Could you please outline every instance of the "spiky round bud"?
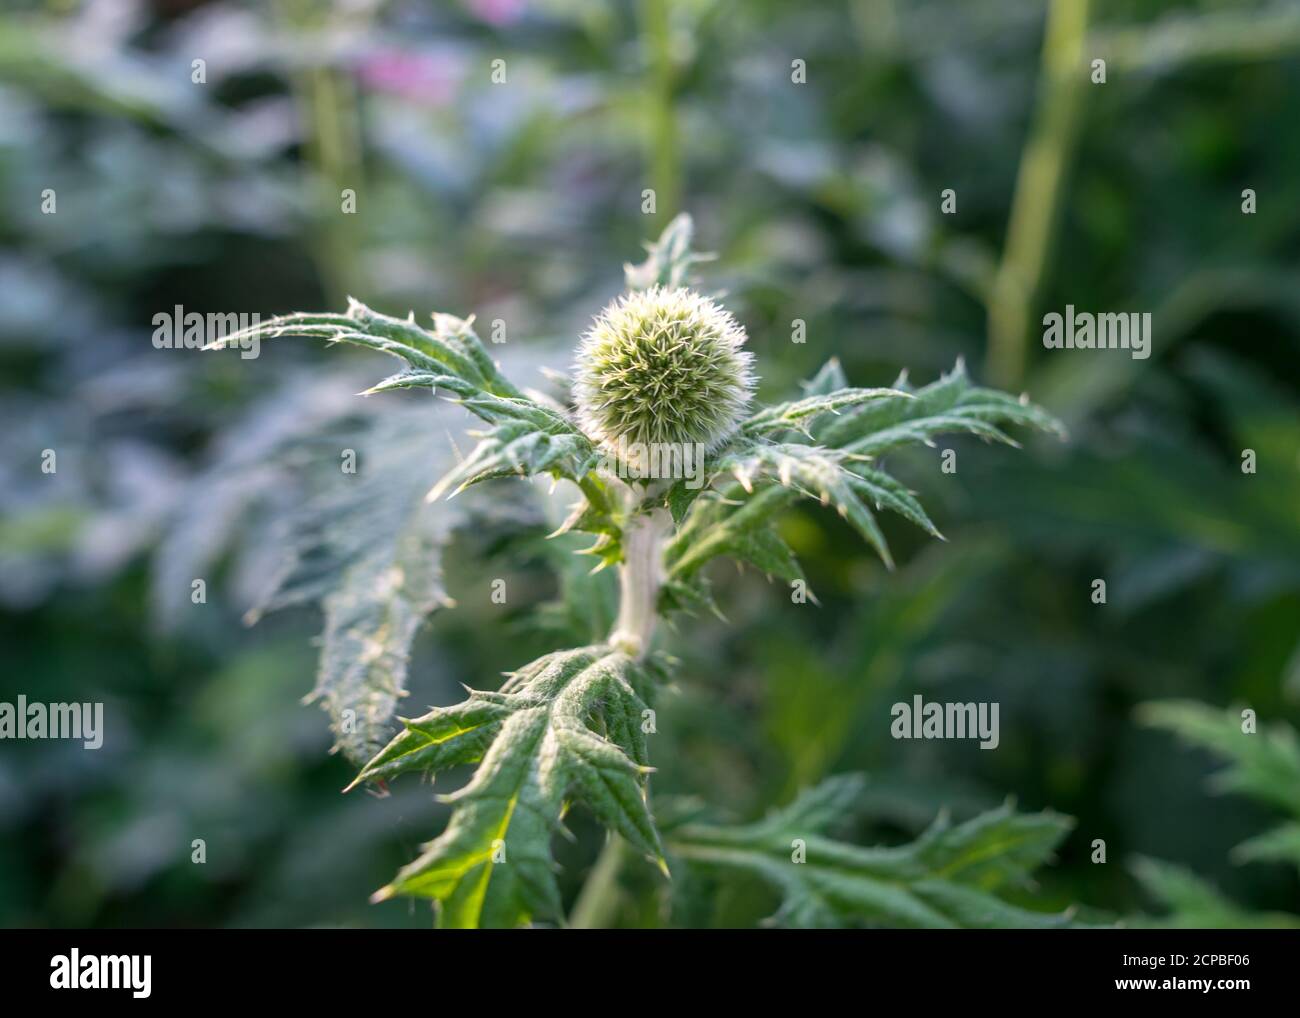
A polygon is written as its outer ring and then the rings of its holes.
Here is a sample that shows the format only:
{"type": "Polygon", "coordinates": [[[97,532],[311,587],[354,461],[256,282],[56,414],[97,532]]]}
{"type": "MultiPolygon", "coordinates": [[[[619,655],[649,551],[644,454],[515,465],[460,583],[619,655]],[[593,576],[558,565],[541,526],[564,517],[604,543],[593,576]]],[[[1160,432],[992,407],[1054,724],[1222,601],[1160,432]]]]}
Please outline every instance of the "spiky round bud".
{"type": "Polygon", "coordinates": [[[626,295],[608,306],[596,319],[580,343],[574,377],[574,396],[581,424],[588,435],[609,449],[636,444],[701,445],[711,451],[726,441],[737,428],[753,392],[752,355],[743,349],[747,334],[729,313],[710,299],[688,289],[655,288],[626,295]]]}

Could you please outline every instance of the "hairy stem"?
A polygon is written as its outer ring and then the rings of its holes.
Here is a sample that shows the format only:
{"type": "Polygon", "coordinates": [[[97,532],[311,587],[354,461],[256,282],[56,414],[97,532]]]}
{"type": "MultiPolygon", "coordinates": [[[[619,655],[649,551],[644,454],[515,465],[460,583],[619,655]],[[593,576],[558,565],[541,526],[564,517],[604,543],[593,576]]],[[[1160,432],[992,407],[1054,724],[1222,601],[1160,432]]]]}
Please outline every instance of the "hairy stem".
{"type": "Polygon", "coordinates": [[[620,586],[620,606],[619,615],[609,639],[610,644],[639,659],[648,652],[657,617],[658,594],[663,581],[663,546],[672,526],[670,514],[661,507],[631,518],[623,532],[623,563],[619,566],[620,586]]]}

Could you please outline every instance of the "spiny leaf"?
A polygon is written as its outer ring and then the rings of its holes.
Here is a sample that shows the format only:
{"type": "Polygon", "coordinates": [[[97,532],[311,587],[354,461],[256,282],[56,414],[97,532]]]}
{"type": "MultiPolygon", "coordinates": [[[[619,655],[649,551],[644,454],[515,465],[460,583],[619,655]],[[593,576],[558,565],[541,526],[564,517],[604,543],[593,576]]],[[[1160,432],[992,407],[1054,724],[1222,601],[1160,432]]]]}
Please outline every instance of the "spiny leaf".
{"type": "MultiPolygon", "coordinates": [[[[915,443],[930,444],[936,436],[948,433],[971,433],[987,440],[1017,445],[998,425],[1015,424],[1034,428],[1064,437],[1064,429],[1053,417],[1023,397],[1016,398],[994,390],[975,387],[970,384],[963,362],[959,361],[953,370],[932,384],[912,393],[912,398],[887,398],[874,401],[814,428],[814,439],[821,444],[860,454],[876,456],[902,445],[915,443]]],[[[896,389],[912,392],[904,376],[895,384],[896,389]]]]}
{"type": "Polygon", "coordinates": [[[414,721],[365,767],[357,781],[390,777],[411,770],[437,770],[457,764],[479,762],[475,775],[465,787],[445,798],[455,806],[446,830],[375,897],[380,900],[400,893],[431,897],[441,902],[439,921],[444,926],[515,926],[532,916],[559,919],[561,907],[549,842],[571,796],[587,805],[603,825],[619,834],[640,851],[663,862],[659,838],[646,801],[647,750],[641,727],[645,705],[636,687],[648,682],[644,668],[621,653],[599,645],[547,655],[511,676],[498,693],[474,691],[461,706],[436,709],[414,721]]]}
{"type": "Polygon", "coordinates": [[[1234,860],[1241,862],[1285,862],[1300,867],[1300,823],[1289,822],[1246,841],[1236,847],[1232,853],[1234,860]]]}
{"type": "Polygon", "coordinates": [[[1190,744],[1206,748],[1229,760],[1231,765],[1214,776],[1213,784],[1223,791],[1241,793],[1282,808],[1300,819],[1300,743],[1294,730],[1282,724],[1270,726],[1265,730],[1249,733],[1243,731],[1240,711],[1216,709],[1193,701],[1161,701],[1140,706],[1136,715],[1142,723],[1172,731],[1190,744]]]}
{"type": "Polygon", "coordinates": [[[771,526],[747,532],[737,538],[736,542],[727,548],[726,554],[756,567],[766,574],[788,583],[806,578],[792,549],[771,526]]]}
{"type": "Polygon", "coordinates": [[[450,490],[454,494],[469,486],[490,478],[515,475],[522,476],[550,473],[575,480],[588,473],[599,458],[599,454],[585,437],[575,432],[558,434],[542,430],[525,421],[515,420],[503,423],[488,431],[472,433],[481,440],[467,458],[442,477],[428,494],[428,501],[434,501],[450,490]]]}
{"type": "Polygon", "coordinates": [[[893,848],[863,848],[827,837],[824,830],[850,806],[861,785],[841,778],[800,796],[790,806],[756,823],[735,827],[689,824],[674,831],[669,840],[670,853],[693,865],[717,871],[738,870],[754,874],[773,884],[782,893],[782,904],[775,918],[781,924],[799,926],[836,926],[886,924],[914,927],[1053,927],[1073,925],[1072,916],[1032,912],[1008,903],[993,892],[1024,881],[1048,857],[1072,824],[1067,818],[1049,814],[1016,814],[1008,806],[953,827],[941,818],[914,843],[893,848]]]}
{"type": "Polygon", "coordinates": [[[295,335],[357,345],[380,351],[404,360],[414,370],[452,377],[467,385],[498,395],[520,397],[521,393],[503,376],[472,329],[472,321],[445,314],[434,314],[434,330],[426,330],[416,324],[413,316],[401,319],[378,313],[350,298],[347,313],[297,313],[276,317],[223,337],[209,346],[212,350],[256,338],[260,340],[295,335]]]}
{"type": "MultiPolygon", "coordinates": [[[[1204,748],[1230,761],[1229,766],[1212,776],[1211,785],[1220,791],[1244,794],[1287,811],[1300,819],[1300,743],[1293,728],[1279,722],[1259,731],[1244,732],[1241,712],[1232,709],[1222,710],[1192,701],[1160,701],[1139,706],[1137,716],[1142,723],[1172,731],[1189,744],[1204,748]]],[[[1291,821],[1242,843],[1233,850],[1233,858],[1240,862],[1264,861],[1289,862],[1300,868],[1300,823],[1291,821]]]]}
{"type": "MultiPolygon", "coordinates": [[[[1185,741],[1227,758],[1231,764],[1213,777],[1212,784],[1223,791],[1242,793],[1281,808],[1300,818],[1300,744],[1293,729],[1280,723],[1260,732],[1245,732],[1240,711],[1218,709],[1190,701],[1162,701],[1139,706],[1137,716],[1142,723],[1172,731],[1185,741]]],[[[1141,857],[1133,863],[1132,870],[1151,895],[1171,910],[1167,916],[1154,920],[1144,917],[1138,922],[1164,927],[1195,928],[1300,927],[1300,918],[1284,913],[1254,912],[1237,906],[1212,886],[1180,866],[1141,857]]],[[[1291,821],[1239,845],[1232,854],[1239,861],[1289,861],[1300,866],[1300,824],[1291,821]]]]}
{"type": "Polygon", "coordinates": [[[597,562],[591,571],[596,572],[622,561],[622,531],[615,495],[604,481],[592,473],[577,480],[583,497],[573,505],[567,517],[551,536],[556,537],[574,531],[596,535],[595,543],[577,553],[596,558],[597,562]]]}
{"type": "Polygon", "coordinates": [[[577,480],[589,473],[598,458],[591,441],[561,412],[526,396],[505,378],[473,330],[472,321],[435,313],[433,330],[421,329],[412,317],[404,320],[377,313],[352,299],[346,314],[293,314],[275,318],[220,339],[213,348],[253,338],[299,335],[355,344],[387,353],[404,360],[409,367],[365,390],[367,395],[406,388],[446,391],[454,401],[493,426],[466,461],[452,470],[430,494],[432,499],[491,477],[545,473],[577,480]]]}
{"type": "Polygon", "coordinates": [[[402,695],[411,644],[420,625],[432,611],[450,602],[442,585],[441,552],[454,530],[470,518],[473,506],[433,510],[422,501],[432,472],[440,469],[448,457],[445,438],[434,429],[438,414],[395,411],[376,419],[371,433],[360,447],[356,474],[335,475],[331,485],[292,516],[287,537],[288,557],[272,588],[249,613],[250,620],[285,606],[321,601],[325,623],[316,685],[309,699],[320,700],[331,716],[337,747],[357,765],[366,760],[389,738],[388,724],[402,695]]]}
{"type": "Polygon", "coordinates": [[[804,391],[806,396],[823,396],[848,387],[848,381],[838,357],[832,357],[823,366],[812,379],[801,383],[801,387],[804,391]]]}
{"type": "Polygon", "coordinates": [[[1063,435],[1062,427],[1048,414],[1025,399],[971,386],[962,363],[930,385],[915,391],[904,375],[889,389],[845,389],[839,362],[830,361],[806,387],[807,398],[759,413],[757,428],[705,462],[710,487],[691,492],[678,481],[664,497],[679,527],[666,552],[670,578],[682,582],[713,558],[741,546],[801,493],[835,506],[890,565],[890,554],[870,508],[893,510],[936,537],[942,536],[913,493],[871,460],[906,443],[930,443],[938,434],[964,432],[1014,444],[998,425],[1021,424],[1063,435]],[[763,438],[768,423],[782,420],[807,426],[784,429],[788,439],[777,443],[763,438]],[[738,482],[718,489],[719,472],[733,473],[738,482]],[[760,479],[776,480],[777,485],[754,483],[760,479]]]}
{"type": "Polygon", "coordinates": [[[825,415],[838,415],[849,408],[885,398],[912,399],[912,395],[899,389],[885,388],[865,389],[843,388],[830,393],[811,396],[799,400],[766,407],[751,416],[741,429],[744,433],[752,435],[765,435],[785,430],[807,431],[808,426],[825,415]]]}
{"type": "Polygon", "coordinates": [[[878,471],[871,481],[850,471],[848,457],[841,452],[796,443],[740,442],[734,452],[721,460],[721,467],[732,472],[744,493],[755,493],[757,481],[775,480],[780,487],[769,486],[743,501],[713,494],[704,504],[699,503],[668,549],[670,576],[688,576],[711,558],[754,546],[753,541],[769,541],[761,535],[774,512],[799,494],[834,507],[875,549],[891,569],[893,564],[885,539],[867,500],[903,511],[908,518],[925,520],[931,533],[935,529],[902,485],[886,485],[878,471]]]}
{"type": "Polygon", "coordinates": [[[1241,908],[1223,895],[1219,890],[1184,867],[1150,858],[1138,857],[1129,864],[1133,874],[1150,896],[1168,909],[1168,915],[1156,918],[1144,916],[1130,920],[1136,925],[1159,928],[1190,929],[1300,928],[1300,917],[1281,912],[1256,912],[1241,908]]]}
{"type": "Polygon", "coordinates": [[[689,214],[681,213],[668,224],[657,241],[646,243],[648,256],[644,262],[634,265],[629,263],[624,266],[626,286],[630,290],[647,290],[655,286],[674,288],[688,284],[691,280],[690,273],[696,263],[713,260],[714,254],[692,252],[694,230],[693,221],[689,214]]]}
{"type": "Polygon", "coordinates": [[[729,469],[747,492],[752,492],[755,478],[765,477],[777,480],[782,486],[831,506],[865,538],[891,569],[893,564],[887,545],[873,513],[862,499],[847,464],[847,457],[842,452],[792,443],[775,443],[759,442],[743,448],[739,453],[723,462],[723,467],[729,469]]]}
{"type": "Polygon", "coordinates": [[[857,492],[871,500],[879,508],[887,508],[897,513],[924,530],[932,536],[942,540],[943,536],[928,516],[913,492],[885,472],[855,462],[851,470],[850,483],[857,492]]]}
{"type": "Polygon", "coordinates": [[[444,539],[433,527],[405,533],[391,547],[366,556],[339,576],[338,587],[323,599],[325,623],[317,682],[307,701],[322,700],[332,719],[338,747],[352,761],[364,760],[382,740],[399,699],[406,695],[404,684],[411,645],[416,633],[431,611],[449,602],[441,582],[440,553],[444,539]]]}
{"type": "Polygon", "coordinates": [[[943,815],[916,841],[917,854],[940,878],[968,883],[987,889],[1026,885],[1032,872],[1050,860],[1062,840],[1074,825],[1069,818],[1049,811],[1029,814],[1016,813],[1008,803],[953,828],[943,815]]]}

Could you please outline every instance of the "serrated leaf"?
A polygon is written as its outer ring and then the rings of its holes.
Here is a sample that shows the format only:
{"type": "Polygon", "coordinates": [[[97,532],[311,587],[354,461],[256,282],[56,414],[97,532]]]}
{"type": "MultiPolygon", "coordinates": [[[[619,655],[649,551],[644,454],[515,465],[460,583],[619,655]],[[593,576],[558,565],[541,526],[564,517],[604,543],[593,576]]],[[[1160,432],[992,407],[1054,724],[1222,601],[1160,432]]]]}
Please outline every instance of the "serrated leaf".
{"type": "Polygon", "coordinates": [[[1196,929],[1300,928],[1300,917],[1280,912],[1256,912],[1241,908],[1223,895],[1219,890],[1184,867],[1154,859],[1139,857],[1131,862],[1130,869],[1148,894],[1168,910],[1168,914],[1157,918],[1145,916],[1130,920],[1136,925],[1159,928],[1196,929]]]}
{"type": "MultiPolygon", "coordinates": [[[[876,456],[903,445],[916,443],[929,444],[939,435],[951,433],[969,433],[985,439],[1011,445],[1017,445],[998,425],[1013,424],[1035,428],[1064,437],[1064,429],[1053,417],[1026,399],[970,385],[963,362],[959,361],[953,370],[932,384],[912,393],[912,398],[889,398],[873,401],[856,410],[848,412],[814,429],[814,439],[821,444],[865,455],[876,456]]],[[[907,383],[901,379],[896,388],[904,389],[907,383]]]]}
{"type": "Polygon", "coordinates": [[[377,898],[407,893],[440,901],[440,924],[447,926],[514,926],[532,916],[559,919],[560,903],[549,844],[570,796],[587,805],[601,823],[647,855],[663,859],[658,836],[646,802],[647,750],[641,727],[644,703],[635,687],[647,681],[643,667],[605,644],[547,655],[513,675],[498,693],[473,692],[463,705],[437,709],[412,722],[360,773],[358,781],[481,761],[472,781],[446,799],[455,806],[447,827],[377,898]]]}
{"type": "Polygon", "coordinates": [[[1241,793],[1285,809],[1300,818],[1300,743],[1294,730],[1282,724],[1272,725],[1250,734],[1242,730],[1243,719],[1239,711],[1218,709],[1190,701],[1162,701],[1139,706],[1137,716],[1142,723],[1172,731],[1188,743],[1208,749],[1230,761],[1230,765],[1211,779],[1215,786],[1224,791],[1241,793]]]}
{"type": "Polygon", "coordinates": [[[1073,825],[1070,818],[1048,811],[1029,814],[1016,813],[1009,804],[980,815],[956,827],[951,826],[945,818],[936,821],[916,842],[917,855],[941,878],[971,884],[986,889],[1024,885],[1035,869],[1048,862],[1073,825]]]}
{"type": "Polygon", "coordinates": [[[840,812],[850,809],[860,785],[836,778],[829,786],[806,792],[786,808],[754,824],[731,827],[689,824],[672,832],[669,851],[689,864],[716,871],[739,870],[757,875],[774,885],[783,895],[776,922],[797,926],[841,926],[878,924],[914,927],[1055,927],[1073,925],[1072,915],[1032,912],[1009,903],[992,893],[1004,886],[1025,881],[1031,871],[1047,857],[1070,826],[1069,819],[1049,814],[1015,814],[1008,806],[954,827],[940,820],[912,844],[891,848],[864,848],[825,837],[824,831],[840,812]],[[794,855],[802,847],[802,862],[794,855]]]}
{"type": "Polygon", "coordinates": [[[455,378],[468,385],[501,396],[521,397],[521,393],[503,376],[472,329],[472,321],[441,314],[434,314],[434,329],[430,331],[417,325],[413,316],[401,319],[378,313],[350,298],[347,313],[296,313],[276,317],[223,337],[210,345],[208,349],[216,349],[254,339],[262,340],[287,336],[318,338],[331,343],[343,342],[379,351],[402,359],[414,370],[455,378]]]}
{"type": "Polygon", "coordinates": [[[704,493],[707,489],[705,485],[696,483],[688,484],[686,479],[678,479],[669,488],[664,497],[664,505],[669,511],[675,525],[680,525],[685,519],[690,509],[698,497],[704,493]]]}
{"type": "Polygon", "coordinates": [[[888,567],[893,568],[892,557],[873,513],[859,495],[860,485],[855,481],[845,454],[838,451],[791,443],[763,443],[759,442],[724,464],[747,491],[751,491],[754,477],[766,477],[777,480],[781,485],[834,508],[877,551],[888,567]]]}
{"type": "Polygon", "coordinates": [[[599,459],[599,454],[585,437],[575,431],[556,433],[538,429],[534,424],[520,420],[512,420],[498,425],[489,431],[472,433],[481,440],[466,458],[441,478],[428,494],[429,501],[438,499],[448,492],[455,494],[469,486],[491,478],[510,476],[526,476],[547,473],[576,480],[585,476],[599,459]]]}
{"type": "Polygon", "coordinates": [[[801,493],[835,507],[890,565],[892,559],[871,508],[893,510],[937,538],[942,536],[913,493],[870,459],[907,443],[931,443],[936,435],[958,431],[1014,444],[998,425],[1018,423],[1063,435],[1063,430],[1051,416],[1025,399],[971,386],[962,364],[930,385],[915,391],[904,376],[887,390],[830,388],[843,380],[838,362],[831,362],[807,386],[809,397],[759,414],[759,426],[711,459],[706,472],[711,486],[702,492],[669,489],[667,501],[679,526],[665,554],[671,579],[685,580],[713,558],[741,546],[801,493]],[[797,440],[802,428],[783,428],[791,438],[777,443],[764,437],[769,422],[806,423],[807,443],[797,440]],[[738,482],[715,491],[718,470],[732,471],[738,482]]]}
{"type": "MultiPolygon", "coordinates": [[[[1252,732],[1243,731],[1243,719],[1240,711],[1219,709],[1191,701],[1162,701],[1140,705],[1136,715],[1142,723],[1171,731],[1186,742],[1211,751],[1229,761],[1229,766],[1213,775],[1210,785],[1219,791],[1243,794],[1283,809],[1300,819],[1300,743],[1293,728],[1279,722],[1252,732]]],[[[1289,862],[1300,868],[1300,823],[1291,821],[1240,844],[1232,852],[1237,862],[1289,862]]]]}
{"type": "Polygon", "coordinates": [[[931,535],[942,540],[943,537],[911,490],[883,471],[855,462],[851,469],[850,483],[857,492],[871,501],[879,508],[887,508],[902,516],[931,535]]]}
{"type": "Polygon", "coordinates": [[[325,622],[316,684],[308,699],[320,701],[330,715],[337,749],[360,765],[391,737],[389,724],[404,689],[411,644],[421,624],[436,609],[450,602],[442,583],[441,553],[455,529],[471,517],[473,506],[431,507],[423,503],[430,472],[436,473],[449,457],[445,439],[434,428],[438,414],[394,411],[377,418],[359,448],[356,474],[334,474],[329,485],[291,517],[285,538],[286,562],[270,589],[249,613],[250,620],[286,606],[321,601],[325,622]]]}
{"type": "Polygon", "coordinates": [[[1300,867],[1300,823],[1288,822],[1265,833],[1249,839],[1236,847],[1232,853],[1234,859],[1239,862],[1285,862],[1300,867]]]}
{"type": "Polygon", "coordinates": [[[837,416],[851,408],[882,399],[913,399],[910,394],[898,389],[886,388],[863,389],[843,388],[830,393],[811,396],[798,400],[766,407],[755,413],[742,427],[742,432],[751,435],[766,435],[786,430],[803,431],[827,414],[837,416]]]}
{"type": "Polygon", "coordinates": [[[689,615],[700,615],[709,614],[725,621],[725,617],[713,596],[711,587],[706,577],[701,573],[696,573],[683,579],[668,579],[660,590],[659,606],[661,614],[669,615],[675,612],[683,612],[689,615]]]}
{"type": "Polygon", "coordinates": [[[838,357],[831,357],[812,378],[800,384],[806,396],[826,395],[835,391],[848,387],[848,381],[838,357]]]}
{"type": "Polygon", "coordinates": [[[441,579],[440,556],[443,537],[430,529],[404,533],[391,549],[369,555],[342,573],[337,586],[323,601],[325,623],[317,682],[307,701],[321,700],[333,719],[337,746],[351,761],[365,759],[382,740],[399,699],[406,695],[404,684],[412,639],[429,614],[448,601],[441,579]]]}
{"type": "Polygon", "coordinates": [[[649,256],[640,264],[624,264],[626,287],[631,290],[645,290],[657,286],[675,288],[690,284],[693,265],[714,259],[713,254],[692,252],[694,230],[693,221],[689,214],[681,213],[672,219],[656,241],[645,244],[649,256]]]}
{"type": "MultiPolygon", "coordinates": [[[[799,494],[832,507],[869,542],[890,568],[893,564],[890,552],[872,510],[862,498],[865,493],[878,502],[870,485],[850,472],[845,454],[838,451],[791,443],[752,441],[738,444],[735,452],[721,460],[721,467],[731,471],[744,491],[753,494],[757,482],[774,479],[778,485],[743,501],[734,511],[727,510],[728,500],[714,497],[701,509],[701,513],[680,530],[668,550],[671,576],[687,576],[713,557],[754,547],[755,542],[771,542],[761,535],[768,530],[767,521],[775,510],[799,494]]],[[[903,504],[892,493],[884,492],[893,504],[903,504]]]]}
{"type": "Polygon", "coordinates": [[[736,542],[728,547],[726,554],[756,567],[766,574],[788,583],[806,578],[793,551],[772,526],[744,533],[736,542]]]}
{"type": "Polygon", "coordinates": [[[225,337],[212,345],[212,349],[250,339],[297,335],[353,344],[386,353],[404,360],[408,368],[373,385],[366,394],[409,388],[446,391],[454,401],[493,426],[468,459],[446,477],[437,491],[457,490],[484,479],[512,474],[548,473],[577,480],[590,471],[599,457],[591,443],[564,413],[524,395],[501,372],[473,330],[472,321],[435,313],[433,330],[421,328],[412,318],[400,319],[378,313],[352,299],[345,314],[294,314],[278,317],[225,337]]]}

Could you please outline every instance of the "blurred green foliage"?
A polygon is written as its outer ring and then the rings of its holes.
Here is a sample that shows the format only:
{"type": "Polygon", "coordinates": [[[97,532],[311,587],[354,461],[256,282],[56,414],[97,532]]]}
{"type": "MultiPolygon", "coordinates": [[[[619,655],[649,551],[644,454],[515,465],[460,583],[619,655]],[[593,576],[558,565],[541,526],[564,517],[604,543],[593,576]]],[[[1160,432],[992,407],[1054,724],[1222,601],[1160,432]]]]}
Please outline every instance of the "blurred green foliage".
{"type": "MultiPolygon", "coordinates": [[[[882,519],[899,568],[888,573],[835,514],[805,507],[783,526],[821,605],[793,605],[783,587],[716,565],[709,572],[728,623],[705,617],[676,625],[677,684],[661,698],[654,792],[665,814],[690,802],[751,822],[834,774],[866,772],[847,831],[859,845],[912,842],[944,808],[959,822],[1005,801],[1076,818],[1054,864],[1036,870],[1038,907],[1183,914],[1229,925],[1300,912],[1297,868],[1266,854],[1231,851],[1277,825],[1273,806],[1205,790],[1211,758],[1135,721],[1135,705],[1171,698],[1254,708],[1264,729],[1300,723],[1300,245],[1300,15],[1286,2],[856,0],[831,6],[668,0],[592,5],[569,0],[464,0],[457,2],[17,2],[0,20],[0,699],[104,700],[109,733],[99,752],[60,742],[0,743],[0,925],[428,925],[427,908],[365,901],[445,821],[446,809],[414,781],[385,798],[337,792],[351,778],[320,713],[299,703],[312,686],[319,615],[308,606],[240,624],[281,564],[285,520],[321,482],[320,447],[365,441],[392,395],[353,399],[375,374],[369,355],[268,343],[257,361],[152,347],[153,315],[173,309],[271,313],[341,306],[349,293],[388,313],[441,311],[507,322],[511,373],[545,389],[544,366],[564,368],[579,330],[621,285],[623,259],[681,209],[694,213],[702,246],[725,254],[709,274],[748,331],[768,399],[837,356],[856,385],[889,385],[903,366],[923,385],[964,356],[975,378],[1023,389],[1070,426],[1069,443],[1034,439],[1023,457],[955,439],[958,472],[940,477],[938,449],[891,460],[891,470],[920,490],[947,544],[882,519]],[[1036,322],[1062,306],[1154,312],[1152,359],[1040,348],[1036,322]],[[912,696],[1001,702],[1000,748],[889,739],[889,704],[912,696]],[[1108,59],[1107,83],[1061,85],[1042,50],[1050,17],[1064,51],[1108,59]],[[189,603],[191,575],[207,577],[207,604],[189,603]],[[358,215],[338,214],[341,189],[356,190],[358,215]],[[207,864],[190,863],[192,839],[206,839],[207,864]],[[940,213],[942,189],[956,190],[957,214],[940,213]],[[1090,600],[1093,579],[1107,579],[1107,605],[1090,600]],[[40,472],[44,449],[58,451],[57,474],[40,472]],[[1257,192],[1258,213],[1241,213],[1243,188],[1257,192]],[[793,59],[806,60],[807,84],[791,84],[793,59]],[[643,188],[656,190],[657,214],[642,214],[643,188]]],[[[411,659],[409,715],[557,647],[583,644],[608,627],[607,578],[550,570],[565,559],[541,518],[527,537],[505,539],[490,525],[464,533],[444,563],[455,610],[437,613],[411,659]],[[508,579],[509,607],[489,602],[491,578],[508,579]]],[[[690,899],[676,922],[748,925],[779,904],[762,881],[726,882],[697,897],[631,861],[616,874],[618,922],[662,924],[672,896],[690,899]]],[[[568,904],[601,846],[596,828],[578,813],[557,849],[568,904]]]]}

